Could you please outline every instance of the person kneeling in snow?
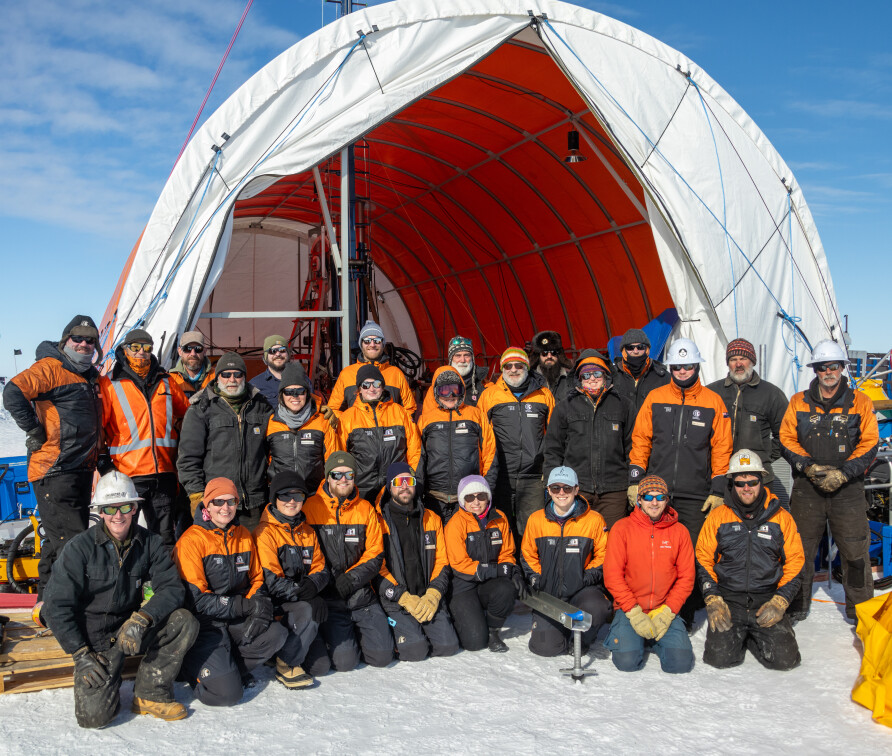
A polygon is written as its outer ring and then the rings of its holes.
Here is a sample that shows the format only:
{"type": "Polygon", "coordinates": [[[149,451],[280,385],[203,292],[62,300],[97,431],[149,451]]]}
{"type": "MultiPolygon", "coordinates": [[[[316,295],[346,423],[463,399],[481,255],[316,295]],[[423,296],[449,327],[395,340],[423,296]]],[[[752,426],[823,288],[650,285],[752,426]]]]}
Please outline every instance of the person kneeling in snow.
{"type": "Polygon", "coordinates": [[[614,665],[623,672],[643,669],[646,649],[651,648],[660,659],[662,670],[668,673],[686,673],[693,668],[694,654],[684,623],[677,615],[693,589],[695,577],[694,551],[687,528],[679,522],[677,512],[670,507],[667,484],[660,476],[648,475],[639,482],[635,510],[611,529],[604,564],[605,585],[614,598],[615,616],[603,645],[611,651],[614,665]]]}
{"type": "Polygon", "coordinates": [[[328,615],[324,600],[317,594],[329,584],[330,574],[314,531],[307,523],[302,510],[308,487],[297,472],[286,470],[275,475],[270,485],[272,501],[263,512],[260,523],[253,533],[267,589],[282,620],[289,631],[287,640],[276,657],[276,678],[287,688],[292,689],[313,686],[314,679],[302,667],[311,645],[316,639],[319,626],[328,615]]]}
{"type": "MultiPolygon", "coordinates": [[[[601,588],[603,584],[602,568],[608,538],[604,519],[579,493],[578,477],[572,468],[561,466],[553,468],[549,476],[547,489],[550,499],[544,508],[534,512],[526,523],[521,550],[521,563],[528,583],[531,587],[567,602],[592,615],[592,625],[582,636],[583,649],[587,649],[609,617],[610,603],[601,588]]],[[[571,636],[570,629],[534,610],[529,649],[536,655],[550,657],[567,653],[571,636]]]]}
{"type": "Polygon", "coordinates": [[[504,513],[492,506],[492,495],[489,485],[481,475],[470,475],[461,479],[458,488],[460,509],[449,521],[446,527],[447,554],[453,574],[452,595],[449,606],[462,647],[469,651],[481,650],[486,644],[491,652],[505,652],[509,649],[499,636],[499,632],[513,608],[516,595],[526,596],[526,586],[514,558],[515,546],[510,526],[504,513]]]}
{"type": "Polygon", "coordinates": [[[789,670],[800,664],[800,654],[791,622],[785,611],[799,590],[804,562],[803,546],[792,515],[780,506],[778,499],[762,482],[765,471],[758,455],[744,448],[731,457],[724,503],[709,514],[698,539],[696,550],[697,574],[707,607],[709,622],[703,661],[720,669],[742,664],[747,647],[762,665],[770,669],[789,670]]]}
{"type": "Polygon", "coordinates": [[[42,615],[64,651],[73,655],[75,716],[79,725],[85,728],[104,727],[116,716],[120,703],[121,672],[126,656],[144,654],[136,675],[132,711],[170,721],[186,718],[186,708],[174,699],[173,685],[187,651],[195,640],[199,624],[183,606],[185,591],[162,538],[133,522],[140,498],[130,477],[113,470],[97,482],[93,503],[103,521],[72,538],[57,559],[47,587],[42,615]],[[151,581],[153,595],[143,604],[143,586],[151,581]]]}
{"type": "Polygon", "coordinates": [[[442,520],[437,514],[424,508],[421,496],[416,494],[416,479],[408,463],[393,463],[387,470],[388,487],[382,492],[378,505],[383,527],[384,547],[384,566],[375,581],[383,608],[390,618],[400,660],[419,661],[427,658],[429,647],[433,656],[448,656],[457,653],[460,646],[447,609],[441,601],[449,585],[450,570],[447,559],[442,520]]]}
{"type": "Polygon", "coordinates": [[[276,655],[287,640],[288,632],[284,626],[273,622],[273,603],[267,592],[256,548],[249,531],[238,523],[236,517],[239,502],[235,484],[227,478],[218,477],[208,481],[201,504],[196,508],[194,522],[177,542],[173,553],[179,572],[187,587],[187,600],[200,624],[198,638],[184,660],[182,677],[191,685],[197,698],[208,706],[232,706],[240,701],[244,688],[254,685],[250,671],[276,655]]]}

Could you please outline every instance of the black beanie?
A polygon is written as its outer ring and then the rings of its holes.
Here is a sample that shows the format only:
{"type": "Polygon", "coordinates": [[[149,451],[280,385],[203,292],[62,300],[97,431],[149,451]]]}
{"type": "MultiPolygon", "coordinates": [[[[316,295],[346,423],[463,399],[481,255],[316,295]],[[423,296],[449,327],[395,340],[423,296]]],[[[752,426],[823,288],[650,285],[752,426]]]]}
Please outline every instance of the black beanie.
{"type": "Polygon", "coordinates": [[[291,361],[283,369],[280,382],[280,391],[287,387],[298,385],[310,391],[310,383],[301,362],[291,361]]]}
{"type": "Polygon", "coordinates": [[[234,352],[225,352],[220,358],[216,364],[215,371],[218,376],[222,371],[237,370],[247,374],[246,365],[241,355],[234,352]]]}
{"type": "Polygon", "coordinates": [[[640,329],[629,329],[624,334],[621,341],[621,347],[623,349],[632,344],[644,343],[649,350],[651,346],[651,343],[646,333],[640,329]]]}
{"type": "Polygon", "coordinates": [[[98,341],[99,335],[98,330],[92,318],[84,315],[76,315],[66,326],[60,340],[60,349],[71,335],[80,336],[92,337],[98,341]]]}
{"type": "Polygon", "coordinates": [[[305,496],[308,492],[306,483],[303,477],[296,472],[291,470],[285,470],[276,474],[273,478],[270,484],[270,497],[272,501],[276,500],[278,492],[282,491],[294,489],[300,490],[305,496]]]}
{"type": "Polygon", "coordinates": [[[365,380],[380,380],[384,385],[384,379],[382,373],[375,365],[369,364],[365,364],[357,370],[356,386],[358,389],[365,380]]]}

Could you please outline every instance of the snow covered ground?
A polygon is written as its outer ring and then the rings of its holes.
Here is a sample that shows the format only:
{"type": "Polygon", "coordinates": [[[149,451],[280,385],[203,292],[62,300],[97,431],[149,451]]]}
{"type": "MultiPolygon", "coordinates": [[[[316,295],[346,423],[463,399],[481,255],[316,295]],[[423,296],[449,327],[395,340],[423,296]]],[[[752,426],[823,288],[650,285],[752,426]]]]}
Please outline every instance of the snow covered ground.
{"type": "Polygon", "coordinates": [[[25,444],[24,446],[25,434],[17,426],[8,412],[0,406],[0,458],[8,456],[21,456],[26,454],[25,444]]]}
{"type": "MultiPolygon", "coordinates": [[[[313,690],[287,691],[265,666],[258,672],[259,683],[236,708],[218,711],[193,701],[188,685],[177,684],[176,697],[191,709],[188,719],[170,724],[129,713],[133,683],[123,684],[121,714],[103,731],[83,731],[75,725],[71,689],[0,696],[0,750],[10,754],[139,753],[249,753],[253,751],[339,754],[498,753],[720,754],[827,753],[880,754],[892,751],[892,730],[872,722],[868,711],[849,700],[860,662],[859,643],[834,602],[843,600],[840,587],[819,584],[811,617],[797,628],[803,659],[802,666],[788,673],[766,671],[749,656],[741,667],[721,672],[699,662],[689,675],[663,675],[654,656],[640,673],[624,674],[615,669],[599,643],[589,657],[597,675],[577,684],[557,672],[570,658],[540,659],[527,652],[530,614],[513,614],[507,628],[509,654],[463,652],[452,658],[393,664],[384,670],[366,667],[321,678],[313,690]]],[[[706,627],[701,626],[692,639],[698,660],[702,655],[706,627]]]]}

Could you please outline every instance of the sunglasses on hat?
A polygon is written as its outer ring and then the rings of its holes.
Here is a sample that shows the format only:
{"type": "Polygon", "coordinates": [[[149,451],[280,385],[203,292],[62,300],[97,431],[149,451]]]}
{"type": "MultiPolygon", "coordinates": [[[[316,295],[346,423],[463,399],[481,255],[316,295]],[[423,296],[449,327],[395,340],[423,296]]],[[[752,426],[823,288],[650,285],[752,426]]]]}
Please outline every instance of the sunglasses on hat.
{"type": "Polygon", "coordinates": [[[329,473],[329,477],[336,481],[343,479],[350,481],[354,479],[355,473],[352,471],[333,471],[329,473]]]}
{"type": "Polygon", "coordinates": [[[202,354],[204,351],[204,346],[196,344],[193,344],[181,347],[181,348],[184,353],[189,353],[202,354]]]}
{"type": "Polygon", "coordinates": [[[142,351],[148,354],[151,354],[153,350],[153,346],[151,344],[141,343],[132,343],[125,346],[131,353],[136,354],[142,351]]]}
{"type": "Polygon", "coordinates": [[[99,507],[99,513],[109,516],[114,516],[115,512],[120,512],[122,514],[130,514],[136,507],[136,503],[129,503],[121,505],[108,505],[99,507]]]}
{"type": "Polygon", "coordinates": [[[362,382],[360,386],[364,390],[381,388],[383,384],[381,380],[377,379],[371,379],[362,382]]]}
{"type": "Polygon", "coordinates": [[[300,397],[306,394],[307,390],[301,387],[295,388],[286,388],[282,390],[283,395],[290,397],[300,397]]]}
{"type": "Polygon", "coordinates": [[[91,336],[81,336],[71,335],[69,338],[75,343],[86,343],[90,345],[96,345],[96,339],[91,336]]]}

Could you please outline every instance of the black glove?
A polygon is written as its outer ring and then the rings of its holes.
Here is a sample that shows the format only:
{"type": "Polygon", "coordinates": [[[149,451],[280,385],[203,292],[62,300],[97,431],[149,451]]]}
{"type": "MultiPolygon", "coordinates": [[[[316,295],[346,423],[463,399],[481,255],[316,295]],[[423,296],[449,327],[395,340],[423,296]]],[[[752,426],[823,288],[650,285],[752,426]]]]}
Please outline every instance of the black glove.
{"type": "Polygon", "coordinates": [[[84,646],[76,651],[72,657],[74,661],[74,677],[82,679],[88,688],[97,688],[107,683],[111,676],[109,670],[110,664],[107,658],[99,653],[91,651],[88,647],[84,646]]]}
{"type": "Polygon", "coordinates": [[[493,579],[500,576],[497,564],[479,563],[476,573],[480,581],[483,582],[493,579]]]}
{"type": "Polygon", "coordinates": [[[272,599],[266,596],[259,596],[255,595],[249,600],[251,604],[251,612],[245,624],[243,637],[239,645],[245,645],[251,643],[268,628],[274,617],[272,599]]]}
{"type": "Polygon", "coordinates": [[[125,622],[121,627],[118,633],[117,640],[117,645],[122,652],[126,655],[134,655],[139,654],[141,647],[144,633],[152,623],[151,617],[144,612],[134,612],[125,622]]]}
{"type": "Polygon", "coordinates": [[[47,437],[45,429],[42,425],[39,425],[26,433],[25,445],[28,452],[35,452],[41,449],[47,440],[47,437]]]}
{"type": "Polygon", "coordinates": [[[318,589],[314,581],[304,575],[296,586],[296,595],[298,600],[305,601],[309,601],[318,595],[318,589]]]}
{"type": "Polygon", "coordinates": [[[515,590],[517,598],[521,600],[525,599],[529,594],[529,590],[521,570],[516,567],[511,577],[515,590]]]}
{"type": "Polygon", "coordinates": [[[343,573],[338,575],[335,581],[335,586],[338,593],[342,599],[347,600],[356,590],[352,577],[347,573],[343,573]]]}
{"type": "Polygon", "coordinates": [[[583,576],[583,585],[587,587],[602,584],[602,567],[589,569],[584,571],[583,576]]]}
{"type": "Polygon", "coordinates": [[[237,618],[246,618],[252,614],[253,600],[239,595],[231,598],[230,600],[232,604],[234,616],[237,618]]]}

